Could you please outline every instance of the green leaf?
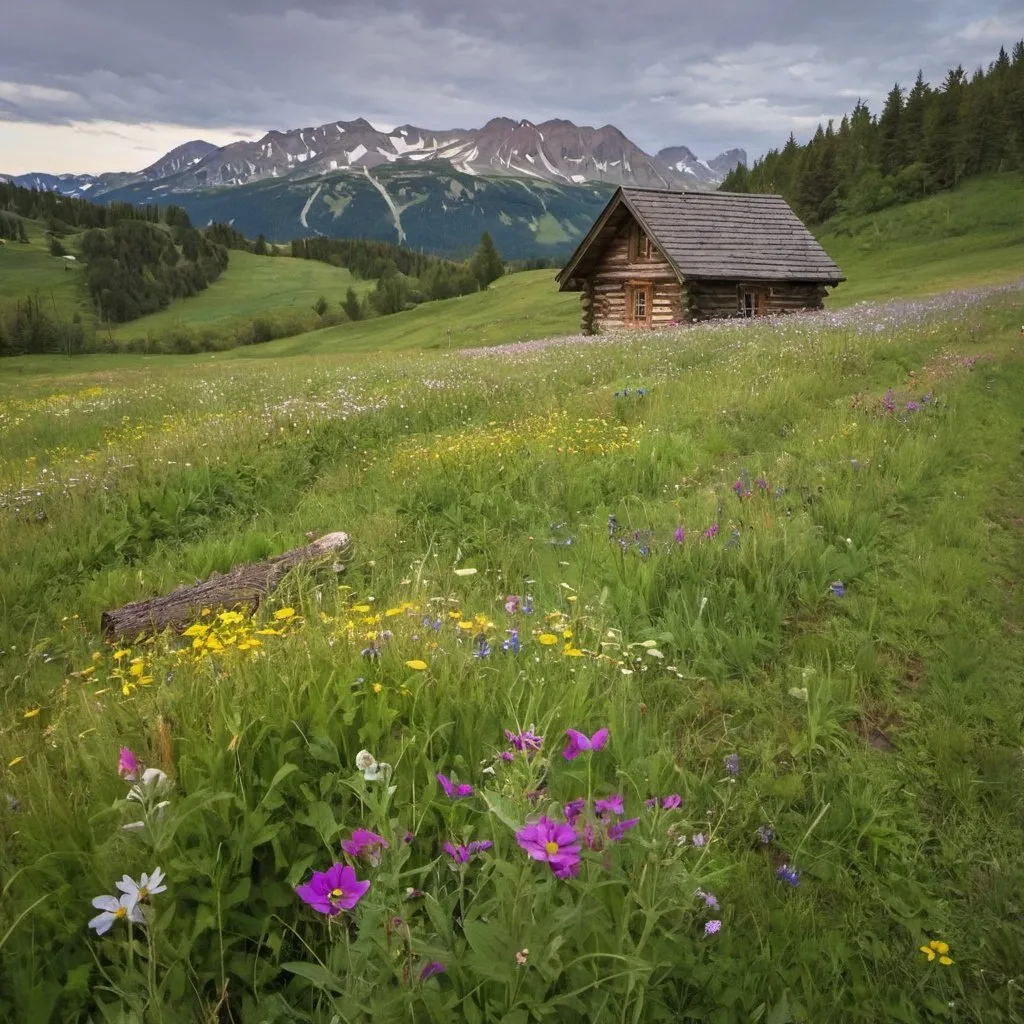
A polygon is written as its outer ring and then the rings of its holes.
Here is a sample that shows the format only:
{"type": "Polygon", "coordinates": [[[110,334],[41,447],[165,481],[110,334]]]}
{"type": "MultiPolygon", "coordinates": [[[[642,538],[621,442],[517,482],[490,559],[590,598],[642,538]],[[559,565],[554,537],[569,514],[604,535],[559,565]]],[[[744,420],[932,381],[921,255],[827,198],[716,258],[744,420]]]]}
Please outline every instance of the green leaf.
{"type": "Polygon", "coordinates": [[[301,962],[286,962],[281,965],[282,969],[310,981],[319,989],[333,993],[341,993],[343,989],[341,979],[320,965],[301,962]]]}
{"type": "Polygon", "coordinates": [[[298,770],[298,765],[290,762],[280,766],[273,777],[269,786],[260,802],[259,807],[263,805],[282,781],[294,772],[298,770]]]}
{"type": "Polygon", "coordinates": [[[515,804],[506,797],[492,791],[484,790],[481,795],[487,805],[489,811],[493,814],[514,833],[518,831],[524,826],[515,804]]]}

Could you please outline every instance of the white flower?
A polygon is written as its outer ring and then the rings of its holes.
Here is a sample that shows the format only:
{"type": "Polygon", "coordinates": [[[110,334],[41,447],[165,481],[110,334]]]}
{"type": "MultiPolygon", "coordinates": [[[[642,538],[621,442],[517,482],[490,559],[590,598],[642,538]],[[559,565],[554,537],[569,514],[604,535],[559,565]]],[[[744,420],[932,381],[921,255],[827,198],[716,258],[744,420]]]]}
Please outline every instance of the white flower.
{"type": "Polygon", "coordinates": [[[96,931],[97,935],[103,935],[113,926],[114,922],[120,919],[126,919],[137,924],[145,924],[145,920],[140,909],[126,893],[119,898],[112,895],[103,895],[96,897],[92,900],[92,905],[103,912],[88,921],[88,926],[96,931]]]}
{"type": "Polygon", "coordinates": [[[166,886],[162,884],[165,876],[160,867],[156,867],[151,875],[141,874],[138,884],[126,873],[121,880],[115,883],[117,888],[129,899],[129,909],[133,911],[137,908],[138,903],[152,896],[166,891],[166,886]]]}
{"type": "Polygon", "coordinates": [[[356,766],[358,770],[362,771],[365,781],[386,781],[390,776],[392,769],[391,765],[383,762],[378,763],[372,754],[364,749],[359,752],[356,757],[356,766]]]}
{"type": "Polygon", "coordinates": [[[356,766],[358,770],[364,772],[376,765],[376,759],[368,750],[362,749],[356,756],[356,766]]]}

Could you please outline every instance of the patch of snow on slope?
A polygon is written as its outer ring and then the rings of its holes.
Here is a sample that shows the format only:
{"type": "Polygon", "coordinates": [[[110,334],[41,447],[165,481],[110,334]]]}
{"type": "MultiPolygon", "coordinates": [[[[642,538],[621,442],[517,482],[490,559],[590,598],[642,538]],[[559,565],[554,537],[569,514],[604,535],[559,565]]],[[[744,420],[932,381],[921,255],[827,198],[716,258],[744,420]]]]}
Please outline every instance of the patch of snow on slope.
{"type": "Polygon", "coordinates": [[[336,159],[332,159],[329,164],[331,170],[338,170],[338,163],[336,159]]]}
{"type": "Polygon", "coordinates": [[[312,193],[301,211],[299,218],[301,225],[308,230],[309,228],[307,216],[313,204],[323,187],[323,184],[317,186],[313,193],[312,193]]]}
{"type": "Polygon", "coordinates": [[[86,191],[92,188],[94,183],[90,182],[82,184],[81,188],[82,191],[86,191]]]}
{"type": "Polygon", "coordinates": [[[681,172],[688,173],[696,177],[697,176],[696,172],[690,167],[684,164],[681,160],[675,165],[677,170],[681,172]]]}
{"type": "Polygon", "coordinates": [[[303,163],[308,159],[308,153],[300,153],[296,154],[295,158],[298,162],[303,163]]]}
{"type": "Polygon", "coordinates": [[[368,151],[367,147],[363,144],[359,144],[352,150],[347,152],[349,164],[353,164],[364,156],[368,151]]]}
{"type": "Polygon", "coordinates": [[[538,147],[538,154],[546,169],[552,174],[561,178],[566,178],[566,175],[560,171],[551,163],[542,147],[538,147]]]}
{"type": "Polygon", "coordinates": [[[705,168],[714,175],[714,172],[708,163],[703,160],[698,159],[698,163],[705,168]]]}
{"type": "Polygon", "coordinates": [[[336,123],[335,127],[339,135],[343,135],[345,133],[345,129],[341,127],[341,125],[336,123]]]}
{"type": "Polygon", "coordinates": [[[581,174],[571,174],[571,182],[578,184],[586,181],[586,176],[581,174]]]}
{"type": "Polygon", "coordinates": [[[403,155],[410,152],[423,150],[425,147],[424,141],[420,138],[414,143],[409,143],[405,137],[406,133],[404,129],[399,136],[389,136],[391,142],[394,147],[396,155],[403,155]]]}

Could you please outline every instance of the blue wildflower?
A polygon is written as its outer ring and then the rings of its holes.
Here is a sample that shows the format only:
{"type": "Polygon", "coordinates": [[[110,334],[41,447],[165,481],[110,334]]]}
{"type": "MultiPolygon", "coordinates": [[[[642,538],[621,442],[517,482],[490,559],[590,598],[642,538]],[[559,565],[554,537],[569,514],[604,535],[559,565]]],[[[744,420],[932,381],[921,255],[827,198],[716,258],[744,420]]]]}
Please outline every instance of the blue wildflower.
{"type": "Polygon", "coordinates": [[[830,585],[830,590],[833,595],[838,598],[843,598],[845,595],[845,585],[840,581],[833,581],[830,585]]]}
{"type": "Polygon", "coordinates": [[[512,629],[508,631],[510,635],[507,639],[502,642],[502,651],[506,653],[518,654],[521,649],[521,645],[519,637],[519,633],[517,629],[512,629]]]}
{"type": "Polygon", "coordinates": [[[739,775],[740,769],[740,759],[738,754],[734,753],[724,757],[724,765],[728,773],[733,776],[739,775]]]}
{"type": "Polygon", "coordinates": [[[799,883],[800,872],[795,867],[791,867],[787,864],[783,864],[777,869],[776,874],[777,878],[786,883],[792,887],[796,887],[799,883]]]}

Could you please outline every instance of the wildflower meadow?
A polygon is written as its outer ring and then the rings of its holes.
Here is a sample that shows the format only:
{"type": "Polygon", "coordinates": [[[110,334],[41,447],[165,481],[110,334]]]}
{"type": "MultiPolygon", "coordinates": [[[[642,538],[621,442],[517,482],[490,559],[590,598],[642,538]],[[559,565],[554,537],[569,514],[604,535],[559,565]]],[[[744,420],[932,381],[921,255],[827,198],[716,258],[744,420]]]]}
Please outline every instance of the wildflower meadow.
{"type": "Polygon", "coordinates": [[[1024,1021],[1024,688],[1021,285],[789,318],[425,355],[278,358],[9,360],[0,377],[0,1020],[34,1022],[636,1022],[1024,1021]],[[293,571],[260,607],[206,608],[182,631],[104,641],[99,614],[342,529],[353,539],[343,556],[293,571]]]}

